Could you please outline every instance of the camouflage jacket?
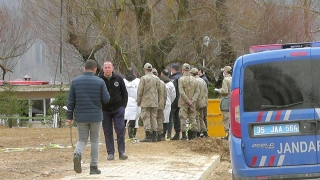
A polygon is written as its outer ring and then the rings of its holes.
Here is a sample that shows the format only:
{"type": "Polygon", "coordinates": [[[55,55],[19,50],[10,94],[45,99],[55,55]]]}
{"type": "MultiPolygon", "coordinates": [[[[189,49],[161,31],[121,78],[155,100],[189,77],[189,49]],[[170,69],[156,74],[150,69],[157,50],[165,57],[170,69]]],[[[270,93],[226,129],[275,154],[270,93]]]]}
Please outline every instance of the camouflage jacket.
{"type": "Polygon", "coordinates": [[[164,110],[166,102],[167,94],[166,86],[164,82],[160,80],[160,87],[159,96],[158,109],[160,110],[164,110]]]}
{"type": "Polygon", "coordinates": [[[160,80],[157,76],[153,75],[150,71],[140,78],[140,81],[137,92],[137,105],[141,107],[158,107],[158,102],[160,94],[160,80]]]}
{"type": "Polygon", "coordinates": [[[208,91],[207,84],[202,78],[197,75],[198,76],[193,76],[195,77],[199,84],[200,93],[199,96],[196,106],[198,108],[203,108],[207,106],[208,104],[208,91]]]}
{"type": "Polygon", "coordinates": [[[232,78],[230,74],[227,74],[224,78],[222,84],[222,88],[221,86],[220,92],[223,97],[229,97],[231,92],[231,86],[232,78]]]}
{"type": "Polygon", "coordinates": [[[181,107],[189,107],[189,103],[191,100],[194,104],[194,108],[195,106],[200,93],[199,85],[196,79],[188,73],[184,73],[182,77],[178,79],[178,90],[179,88],[180,96],[178,102],[178,106],[181,107]]]}

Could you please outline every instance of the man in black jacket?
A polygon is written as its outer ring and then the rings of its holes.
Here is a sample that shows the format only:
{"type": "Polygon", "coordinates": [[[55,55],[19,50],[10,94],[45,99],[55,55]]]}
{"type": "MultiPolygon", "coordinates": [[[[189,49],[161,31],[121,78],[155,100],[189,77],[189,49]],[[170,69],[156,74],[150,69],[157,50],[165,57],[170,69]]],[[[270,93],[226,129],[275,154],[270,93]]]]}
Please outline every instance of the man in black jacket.
{"type": "Polygon", "coordinates": [[[129,157],[125,154],[125,126],[124,115],[128,100],[128,95],[123,78],[119,75],[113,72],[114,66],[109,60],[104,63],[103,69],[104,73],[98,76],[103,79],[107,87],[110,94],[110,99],[109,103],[103,105],[103,119],[102,126],[104,131],[105,139],[106,146],[108,155],[107,160],[114,160],[114,155],[115,151],[114,146],[113,125],[117,136],[118,151],[119,153],[119,159],[124,160],[129,157]]]}
{"type": "Polygon", "coordinates": [[[174,124],[175,134],[170,140],[178,140],[180,139],[181,123],[180,125],[179,111],[178,102],[180,94],[179,91],[178,84],[178,80],[182,75],[180,71],[179,73],[179,65],[177,64],[173,64],[171,67],[171,74],[170,78],[173,83],[175,87],[176,93],[176,97],[172,104],[171,105],[170,120],[168,130],[168,136],[171,136],[169,129],[171,130],[172,128],[170,125],[174,124]]]}

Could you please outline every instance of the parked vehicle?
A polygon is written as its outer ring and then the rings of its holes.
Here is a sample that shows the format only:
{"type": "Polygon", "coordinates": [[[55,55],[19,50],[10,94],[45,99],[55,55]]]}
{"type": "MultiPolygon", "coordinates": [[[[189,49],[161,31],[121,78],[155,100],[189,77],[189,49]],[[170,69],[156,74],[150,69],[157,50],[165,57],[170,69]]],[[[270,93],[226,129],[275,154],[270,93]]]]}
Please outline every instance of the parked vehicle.
{"type": "Polygon", "coordinates": [[[307,43],[301,43],[277,45],[270,46],[270,50],[264,46],[259,46],[252,47],[252,53],[241,56],[236,60],[233,69],[233,74],[230,99],[222,99],[220,106],[221,111],[230,111],[230,126],[229,144],[233,179],[293,179],[298,178],[303,179],[320,178],[320,50],[318,42],[311,43],[307,43]]]}

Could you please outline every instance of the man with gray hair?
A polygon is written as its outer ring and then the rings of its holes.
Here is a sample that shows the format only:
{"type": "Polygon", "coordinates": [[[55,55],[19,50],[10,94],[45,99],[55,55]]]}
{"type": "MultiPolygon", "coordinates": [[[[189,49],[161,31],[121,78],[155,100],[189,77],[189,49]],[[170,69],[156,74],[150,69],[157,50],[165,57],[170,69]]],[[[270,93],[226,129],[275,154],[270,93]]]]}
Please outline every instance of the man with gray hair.
{"type": "Polygon", "coordinates": [[[180,94],[180,98],[179,99],[178,104],[180,108],[179,115],[181,123],[181,126],[182,136],[181,140],[187,140],[186,131],[187,131],[186,127],[186,123],[187,119],[189,119],[189,123],[191,127],[192,128],[189,128],[191,131],[190,137],[195,138],[197,137],[198,125],[196,121],[196,104],[200,93],[199,86],[199,85],[196,79],[190,75],[189,71],[191,69],[189,64],[185,63],[184,63],[182,67],[183,76],[178,80],[178,86],[180,94]]]}
{"type": "Polygon", "coordinates": [[[144,69],[145,75],[140,78],[140,82],[138,87],[137,96],[137,105],[141,107],[141,118],[143,121],[144,128],[145,132],[146,135],[144,139],[139,142],[148,142],[157,141],[157,121],[156,117],[157,113],[157,109],[159,105],[158,100],[160,99],[159,94],[160,96],[160,79],[152,74],[152,66],[149,62],[144,65],[144,69]]]}

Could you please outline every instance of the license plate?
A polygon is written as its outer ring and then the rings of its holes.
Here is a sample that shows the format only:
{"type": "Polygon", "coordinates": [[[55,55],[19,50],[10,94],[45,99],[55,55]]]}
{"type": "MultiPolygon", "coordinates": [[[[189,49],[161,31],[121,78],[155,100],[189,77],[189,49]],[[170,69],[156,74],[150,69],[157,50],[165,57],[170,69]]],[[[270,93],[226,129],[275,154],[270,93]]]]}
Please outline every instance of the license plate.
{"type": "Polygon", "coordinates": [[[279,124],[261,125],[257,125],[253,127],[254,131],[254,135],[268,135],[279,134],[294,133],[298,133],[299,131],[299,124],[297,123],[290,123],[286,124],[279,124]]]}

